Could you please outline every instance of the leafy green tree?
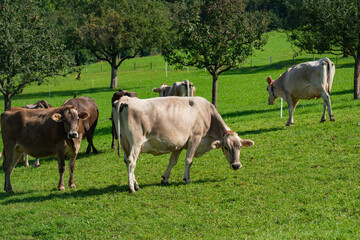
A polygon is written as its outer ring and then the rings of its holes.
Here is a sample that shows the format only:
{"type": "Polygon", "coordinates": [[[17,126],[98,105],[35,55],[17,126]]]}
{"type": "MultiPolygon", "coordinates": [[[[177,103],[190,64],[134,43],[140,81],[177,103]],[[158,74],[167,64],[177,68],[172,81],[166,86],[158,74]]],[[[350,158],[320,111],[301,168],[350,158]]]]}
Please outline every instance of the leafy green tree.
{"type": "Polygon", "coordinates": [[[180,66],[194,66],[200,68],[206,68],[211,75],[213,80],[212,87],[212,103],[217,107],[217,92],[218,76],[223,73],[231,69],[241,66],[248,57],[252,55],[255,49],[259,49],[265,44],[266,40],[263,36],[267,26],[267,22],[262,15],[245,12],[245,5],[243,0],[201,0],[199,1],[190,1],[175,4],[171,16],[174,31],[171,36],[169,43],[163,48],[163,55],[168,62],[180,66]]]}
{"type": "Polygon", "coordinates": [[[299,10],[297,16],[301,16],[303,23],[302,25],[289,33],[290,40],[303,51],[314,53],[330,53],[340,55],[347,53],[355,59],[354,76],[354,99],[359,99],[360,65],[360,1],[346,0],[302,0],[294,7],[299,10]]]}
{"type": "Polygon", "coordinates": [[[11,107],[11,97],[22,92],[25,86],[33,82],[40,84],[44,82],[50,77],[57,75],[63,75],[65,69],[69,67],[69,62],[63,51],[63,47],[44,21],[38,11],[38,7],[34,1],[28,0],[24,1],[18,0],[0,0],[0,92],[4,95],[5,111],[11,107]]]}
{"type": "Polygon", "coordinates": [[[117,88],[117,70],[123,61],[136,57],[144,49],[152,49],[160,46],[167,26],[167,18],[166,9],[162,3],[157,1],[143,0],[123,0],[115,7],[106,11],[99,18],[93,15],[89,15],[84,25],[79,28],[78,35],[81,44],[88,49],[100,60],[108,62],[111,66],[111,79],[110,88],[114,89],[117,88]]]}

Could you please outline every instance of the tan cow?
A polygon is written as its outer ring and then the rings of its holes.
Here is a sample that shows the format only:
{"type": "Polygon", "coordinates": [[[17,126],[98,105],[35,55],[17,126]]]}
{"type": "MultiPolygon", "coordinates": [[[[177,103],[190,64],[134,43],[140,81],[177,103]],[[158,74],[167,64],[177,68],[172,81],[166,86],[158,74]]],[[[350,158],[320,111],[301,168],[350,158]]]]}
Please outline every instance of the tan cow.
{"type": "Polygon", "coordinates": [[[191,96],[191,97],[195,96],[196,88],[195,88],[193,83],[192,83],[187,80],[185,80],[181,82],[176,82],[171,86],[169,86],[163,83],[160,88],[155,88],[151,91],[158,93],[159,93],[159,97],[174,96],[191,96]]]}
{"type": "Polygon", "coordinates": [[[73,188],[75,187],[73,175],[75,164],[75,160],[79,150],[84,131],[82,121],[87,119],[91,115],[86,111],[78,113],[77,108],[69,105],[66,105],[59,108],[41,109],[26,109],[13,107],[1,114],[1,123],[2,137],[4,146],[3,153],[3,169],[5,173],[5,179],[4,190],[7,192],[13,192],[11,184],[11,177],[13,170],[23,153],[25,153],[37,158],[42,158],[57,155],[60,178],[58,186],[58,190],[65,190],[63,179],[65,168],[65,156],[70,158],[69,166],[70,168],[69,187],[73,188]]]}
{"type": "Polygon", "coordinates": [[[190,167],[193,161],[193,157],[197,158],[214,148],[221,148],[229,163],[231,168],[237,170],[242,166],[239,160],[241,147],[253,146],[254,142],[246,139],[242,139],[226,125],[222,118],[214,106],[205,99],[200,97],[191,97],[187,98],[179,97],[168,97],[162,98],[142,99],[123,97],[119,101],[115,101],[113,105],[113,112],[114,120],[119,141],[124,151],[124,160],[128,170],[129,192],[134,192],[139,189],[134,173],[137,159],[140,153],[149,153],[156,155],[172,153],[170,159],[168,167],[162,177],[162,183],[167,185],[171,169],[176,165],[179,155],[183,149],[187,149],[184,179],[186,183],[190,183],[190,167]]]}
{"type": "Polygon", "coordinates": [[[286,124],[288,126],[294,123],[293,118],[293,114],[298,103],[299,99],[304,99],[323,98],[323,114],[320,122],[324,122],[326,119],[326,108],[328,108],[329,117],[331,121],[335,121],[335,119],[331,107],[330,93],[335,73],[335,65],[327,58],[314,61],[302,63],[291,67],[275,81],[268,77],[267,80],[268,83],[267,90],[269,94],[268,104],[273,105],[278,97],[282,97],[287,102],[289,110],[289,118],[286,124]]]}

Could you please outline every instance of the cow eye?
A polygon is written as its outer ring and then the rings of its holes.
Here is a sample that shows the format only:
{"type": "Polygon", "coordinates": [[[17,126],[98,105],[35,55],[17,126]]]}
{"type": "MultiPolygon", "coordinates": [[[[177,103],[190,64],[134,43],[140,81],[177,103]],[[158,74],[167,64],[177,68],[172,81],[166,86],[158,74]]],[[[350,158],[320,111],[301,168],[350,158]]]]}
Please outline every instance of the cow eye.
{"type": "Polygon", "coordinates": [[[227,151],[229,151],[229,148],[226,146],[223,148],[227,151]]]}

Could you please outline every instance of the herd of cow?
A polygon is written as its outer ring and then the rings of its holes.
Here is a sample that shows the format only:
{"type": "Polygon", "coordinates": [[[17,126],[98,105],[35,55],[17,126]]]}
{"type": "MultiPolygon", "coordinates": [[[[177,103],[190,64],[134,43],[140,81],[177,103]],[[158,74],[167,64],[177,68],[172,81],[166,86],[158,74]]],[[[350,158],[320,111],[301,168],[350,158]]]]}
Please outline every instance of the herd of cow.
{"type": "MultiPolygon", "coordinates": [[[[160,88],[153,88],[154,92],[159,93],[159,98],[138,99],[136,93],[120,90],[114,94],[111,100],[112,108],[111,118],[112,122],[112,142],[111,147],[115,150],[115,137],[118,141],[118,155],[122,147],[124,154],[124,160],[127,166],[129,191],[134,192],[139,189],[134,172],[139,153],[149,153],[156,155],[171,153],[169,164],[162,177],[162,183],[167,185],[171,170],[176,164],[182,150],[187,148],[184,178],[186,183],[190,183],[190,168],[194,157],[199,157],[214,148],[221,148],[232,169],[237,170],[242,166],[239,159],[241,148],[252,146],[254,142],[247,139],[242,139],[228,127],[214,106],[204,98],[195,96],[195,88],[192,82],[185,80],[181,82],[177,82],[170,86],[162,84],[160,88]]],[[[65,170],[65,156],[69,157],[69,165],[70,171],[69,184],[70,188],[75,187],[73,174],[75,166],[75,160],[79,150],[82,138],[86,137],[88,144],[86,152],[98,153],[93,143],[93,137],[98,118],[98,107],[93,99],[85,96],[79,98],[75,97],[66,101],[58,108],[53,108],[44,100],[20,108],[13,107],[1,114],[1,128],[4,147],[3,152],[3,169],[5,173],[4,191],[13,192],[10,179],[15,166],[26,153],[37,158],[57,156],[60,178],[58,186],[59,191],[65,189],[63,178],[65,170]]],[[[330,120],[335,121],[331,110],[330,93],[336,66],[327,58],[316,61],[303,63],[291,67],[275,81],[267,77],[269,98],[268,103],[274,105],[276,98],[281,97],[287,101],[289,108],[289,118],[286,125],[293,124],[293,113],[299,99],[323,98],[324,104],[324,109],[321,122],[325,121],[325,112],[328,107],[330,120]]]]}

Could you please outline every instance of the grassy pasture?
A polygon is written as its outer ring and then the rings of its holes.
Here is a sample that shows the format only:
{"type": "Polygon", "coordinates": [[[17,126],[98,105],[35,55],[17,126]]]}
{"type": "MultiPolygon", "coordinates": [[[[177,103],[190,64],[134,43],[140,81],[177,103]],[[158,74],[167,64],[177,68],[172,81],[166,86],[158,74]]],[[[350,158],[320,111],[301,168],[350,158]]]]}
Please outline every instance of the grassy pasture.
{"type": "MultiPolygon", "coordinates": [[[[349,58],[338,58],[331,99],[336,122],[319,123],[322,112],[322,100],[300,100],[294,116],[295,126],[285,127],[288,115],[286,102],[284,106],[283,118],[280,118],[280,100],[273,106],[267,106],[266,76],[276,78],[294,63],[312,60],[313,55],[302,55],[293,59],[293,52],[284,35],[279,33],[271,33],[264,51],[259,52],[240,69],[231,71],[219,76],[218,109],[227,124],[243,138],[250,138],[256,143],[251,148],[242,148],[241,159],[243,166],[238,172],[231,170],[221,150],[214,150],[195,160],[191,170],[191,183],[186,186],[183,182],[185,152],[181,154],[179,161],[172,171],[169,187],[160,185],[161,177],[167,166],[169,155],[155,156],[144,154],[140,155],[135,173],[142,190],[133,195],[127,192],[127,173],[123,162],[110,147],[111,139],[109,115],[111,111],[110,99],[114,91],[109,89],[110,81],[110,67],[104,62],[82,68],[82,80],[78,81],[72,76],[56,79],[56,83],[39,86],[35,85],[27,87],[24,93],[15,97],[12,106],[20,106],[44,99],[57,107],[76,93],[94,98],[99,107],[100,115],[94,142],[101,154],[88,156],[84,153],[88,142],[83,142],[76,162],[75,181],[77,188],[60,192],[56,190],[59,177],[55,158],[41,159],[41,166],[37,168],[17,166],[13,172],[12,183],[15,195],[0,192],[0,239],[262,239],[357,239],[360,234],[360,101],[353,101],[353,60],[349,58]]],[[[186,79],[195,83],[198,96],[202,96],[211,101],[211,76],[203,70],[190,69],[176,70],[171,66],[166,79],[164,68],[165,64],[160,55],[126,61],[120,68],[118,74],[118,87],[136,92],[140,98],[149,98],[157,96],[151,90],[164,82],[168,84],[186,79]]],[[[0,170],[0,189],[4,188],[4,173],[0,170]]],[[[3,112],[4,103],[0,98],[0,111],[3,112]]],[[[65,180],[70,176],[66,170],[65,180]]],[[[329,57],[335,62],[335,56],[329,57]]]]}

